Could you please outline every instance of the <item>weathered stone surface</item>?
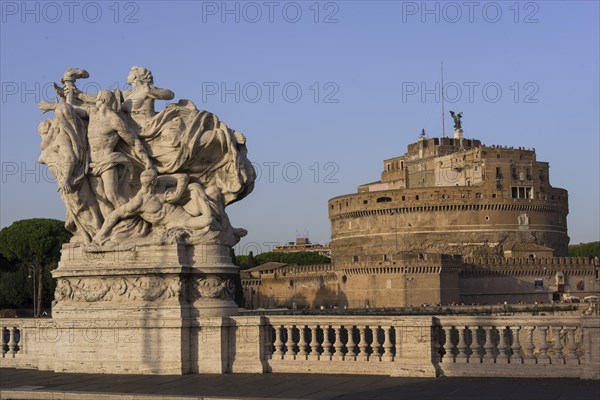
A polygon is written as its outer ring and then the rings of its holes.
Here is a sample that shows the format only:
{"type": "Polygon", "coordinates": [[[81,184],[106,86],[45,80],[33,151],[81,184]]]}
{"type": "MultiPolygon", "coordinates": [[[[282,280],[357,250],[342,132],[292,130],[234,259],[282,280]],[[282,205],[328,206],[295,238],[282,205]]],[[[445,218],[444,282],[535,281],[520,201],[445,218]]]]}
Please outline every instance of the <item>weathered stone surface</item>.
{"type": "Polygon", "coordinates": [[[227,205],[244,197],[252,191],[255,177],[254,169],[246,156],[246,138],[241,133],[229,128],[214,115],[206,111],[199,111],[190,100],[182,100],[157,113],[154,108],[155,100],[171,100],[175,96],[171,90],[154,87],[152,72],[142,67],[133,67],[128,77],[132,90],[120,91],[101,90],[96,97],[83,93],[76,87],[76,80],[90,77],[87,71],[75,68],[68,69],[62,79],[62,87],[54,85],[61,101],[54,103],[43,101],[38,105],[44,112],[53,111],[55,116],[40,123],[38,131],[42,139],[39,162],[46,164],[57,180],[60,192],[67,209],[67,227],[74,235],[71,243],[114,245],[123,241],[160,243],[170,236],[185,233],[193,243],[219,243],[232,246],[246,233],[245,229],[232,228],[224,209],[227,205]]]}

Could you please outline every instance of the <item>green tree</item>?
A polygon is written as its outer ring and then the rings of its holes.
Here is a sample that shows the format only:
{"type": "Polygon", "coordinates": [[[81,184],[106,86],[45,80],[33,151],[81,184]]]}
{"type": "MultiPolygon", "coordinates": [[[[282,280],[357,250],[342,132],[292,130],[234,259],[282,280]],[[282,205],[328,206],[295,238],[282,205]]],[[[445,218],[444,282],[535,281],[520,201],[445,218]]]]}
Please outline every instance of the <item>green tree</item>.
{"type": "MultiPolygon", "coordinates": [[[[46,293],[45,288],[51,285],[50,271],[55,268],[60,258],[60,251],[63,243],[68,242],[72,235],[64,227],[64,221],[37,218],[18,221],[0,231],[0,254],[13,264],[19,266],[19,270],[14,272],[27,275],[29,271],[33,272],[32,277],[36,283],[36,310],[41,310],[44,303],[51,301],[51,292],[46,293]]],[[[11,283],[16,285],[19,275],[11,275],[7,274],[7,278],[2,277],[3,285],[10,286],[11,283]]],[[[13,301],[19,299],[13,293],[11,299],[13,301]]],[[[20,290],[25,292],[24,288],[20,290]]]]}
{"type": "Polygon", "coordinates": [[[254,256],[251,251],[248,256],[236,256],[238,265],[242,269],[247,269],[269,262],[278,262],[295,265],[304,265],[327,264],[331,263],[331,260],[327,257],[318,254],[314,252],[296,252],[288,253],[270,252],[262,253],[256,256],[254,256]]]}
{"type": "Polygon", "coordinates": [[[600,241],[586,243],[582,243],[575,245],[570,245],[568,249],[569,256],[576,257],[600,257],[600,241]]]}

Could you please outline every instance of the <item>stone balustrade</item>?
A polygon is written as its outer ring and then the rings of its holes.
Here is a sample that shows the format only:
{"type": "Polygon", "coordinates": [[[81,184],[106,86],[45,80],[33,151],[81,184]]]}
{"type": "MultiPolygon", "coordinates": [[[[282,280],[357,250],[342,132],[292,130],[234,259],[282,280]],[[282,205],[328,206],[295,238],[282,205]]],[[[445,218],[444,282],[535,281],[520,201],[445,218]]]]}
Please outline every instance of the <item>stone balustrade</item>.
{"type": "Polygon", "coordinates": [[[17,354],[21,352],[22,343],[21,336],[22,332],[20,327],[19,320],[3,319],[5,320],[0,320],[0,356],[2,359],[9,358],[15,358],[17,354]]]}
{"type": "Polygon", "coordinates": [[[336,317],[312,316],[266,316],[265,355],[271,372],[362,373],[415,376],[435,376],[435,369],[431,362],[432,352],[427,350],[427,344],[431,338],[431,317],[356,317],[340,316],[336,317]]]}
{"type": "Polygon", "coordinates": [[[581,317],[566,316],[556,317],[502,317],[498,316],[474,317],[452,317],[434,317],[434,362],[438,363],[442,374],[449,376],[561,377],[579,377],[583,369],[585,352],[590,350],[584,346],[585,335],[581,322],[581,317]]]}
{"type": "MultiPolygon", "coordinates": [[[[204,335],[209,339],[215,335],[209,328],[219,328],[226,347],[220,352],[224,372],[243,373],[323,373],[372,374],[419,377],[454,376],[493,377],[566,377],[592,379],[600,379],[600,317],[596,315],[574,316],[422,316],[280,315],[246,316],[240,315],[214,320],[199,320],[188,327],[190,336],[204,335]]],[[[60,348],[53,346],[59,336],[73,334],[69,329],[63,329],[50,319],[8,319],[0,319],[1,339],[0,366],[46,370],[60,370],[55,352],[60,348]]],[[[135,337],[141,340],[151,340],[155,336],[142,331],[147,328],[141,326],[135,337]]],[[[215,354],[201,350],[198,356],[210,358],[215,354]]],[[[152,343],[146,344],[135,342],[136,346],[152,347],[152,343]]],[[[182,373],[206,372],[201,368],[182,373]]]]}

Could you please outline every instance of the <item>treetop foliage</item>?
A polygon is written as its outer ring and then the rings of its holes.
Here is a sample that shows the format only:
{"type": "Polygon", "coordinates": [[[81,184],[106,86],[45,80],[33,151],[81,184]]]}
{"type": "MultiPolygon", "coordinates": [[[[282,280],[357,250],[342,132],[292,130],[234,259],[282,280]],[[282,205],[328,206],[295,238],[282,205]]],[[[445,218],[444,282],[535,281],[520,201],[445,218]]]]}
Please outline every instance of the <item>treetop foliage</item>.
{"type": "Polygon", "coordinates": [[[247,256],[236,256],[237,265],[243,269],[247,269],[269,262],[278,262],[295,265],[303,265],[326,264],[332,263],[328,257],[326,257],[314,252],[293,252],[289,253],[269,252],[262,253],[255,256],[251,253],[247,256]]]}
{"type": "Polygon", "coordinates": [[[586,243],[582,243],[575,245],[570,245],[568,248],[568,252],[569,256],[576,257],[600,257],[600,240],[595,242],[586,243]]]}
{"type": "Polygon", "coordinates": [[[57,262],[60,258],[60,251],[63,243],[68,242],[72,235],[65,229],[63,221],[51,219],[37,218],[17,221],[10,226],[0,230],[0,254],[10,261],[17,261],[39,265],[44,265],[57,262]]]}

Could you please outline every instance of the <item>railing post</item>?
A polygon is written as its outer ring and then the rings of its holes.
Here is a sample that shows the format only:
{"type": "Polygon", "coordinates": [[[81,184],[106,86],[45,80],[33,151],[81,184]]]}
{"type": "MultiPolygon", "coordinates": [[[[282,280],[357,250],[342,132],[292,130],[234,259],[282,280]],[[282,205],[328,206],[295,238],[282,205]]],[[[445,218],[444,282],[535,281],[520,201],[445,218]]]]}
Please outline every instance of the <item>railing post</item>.
{"type": "Polygon", "coordinates": [[[381,359],[380,348],[381,350],[381,345],[378,339],[379,327],[380,326],[376,326],[371,328],[372,330],[372,343],[371,345],[372,351],[371,355],[369,359],[371,361],[380,361],[381,359]]]}
{"type": "Polygon", "coordinates": [[[283,359],[283,354],[284,354],[282,350],[283,345],[283,341],[281,339],[281,329],[284,327],[280,325],[274,325],[273,327],[275,331],[275,340],[274,344],[275,350],[273,354],[274,358],[277,359],[283,359]]]}
{"type": "Polygon", "coordinates": [[[266,324],[262,326],[262,327],[264,334],[264,351],[265,359],[270,359],[273,353],[273,342],[272,327],[270,324],[266,324]]]}
{"type": "Polygon", "coordinates": [[[498,350],[498,354],[496,358],[496,364],[508,364],[510,349],[506,342],[506,328],[503,326],[496,328],[498,329],[499,337],[498,350]]]}
{"type": "Polygon", "coordinates": [[[557,327],[552,327],[552,331],[554,332],[554,336],[555,338],[553,348],[553,353],[551,359],[552,364],[565,364],[565,359],[562,351],[563,347],[561,337],[562,326],[557,327]]]}
{"type": "Polygon", "coordinates": [[[485,330],[485,341],[484,348],[485,352],[483,361],[487,363],[494,363],[495,359],[494,354],[494,347],[492,339],[493,326],[486,326],[482,328],[485,330]]]}
{"type": "Polygon", "coordinates": [[[306,325],[298,325],[299,335],[299,341],[298,343],[299,351],[296,356],[300,356],[299,358],[303,359],[307,359],[308,352],[307,351],[307,343],[305,339],[305,335],[306,325]]]}
{"type": "Polygon", "coordinates": [[[547,335],[548,327],[542,326],[538,328],[540,335],[540,343],[538,349],[539,353],[537,359],[539,364],[550,364],[550,358],[547,352],[548,348],[549,350],[549,345],[547,341],[547,335]]]}
{"type": "MultiPolygon", "coordinates": [[[[409,316],[405,317],[399,317],[393,321],[392,325],[394,330],[395,353],[393,360],[392,376],[428,376],[435,377],[441,372],[440,368],[440,364],[435,362],[434,349],[434,343],[437,341],[435,335],[432,335],[434,326],[438,323],[437,320],[431,317],[420,317],[409,316]],[[407,375],[407,373],[415,374],[419,375],[407,375]]],[[[375,356],[378,352],[374,347],[373,353],[375,356]]]]}
{"type": "Polygon", "coordinates": [[[575,335],[576,327],[567,327],[567,349],[566,360],[567,364],[579,364],[579,359],[576,353],[577,348],[577,344],[575,342],[575,335]]]}
{"type": "Polygon", "coordinates": [[[384,342],[383,346],[384,352],[382,356],[382,360],[390,362],[393,361],[392,344],[391,337],[390,339],[391,333],[391,327],[389,326],[384,326],[386,327],[382,327],[384,331],[384,342]]]}
{"type": "Polygon", "coordinates": [[[353,361],[356,360],[356,354],[355,349],[356,345],[354,342],[354,337],[353,339],[354,331],[354,326],[352,325],[347,328],[348,340],[346,345],[347,351],[346,355],[345,356],[345,360],[349,360],[353,361]]]}
{"type": "Polygon", "coordinates": [[[581,327],[583,331],[583,341],[582,346],[584,353],[583,369],[581,375],[581,379],[591,379],[600,380],[600,318],[597,316],[583,316],[581,320],[581,327]]]}
{"type": "Polygon", "coordinates": [[[6,330],[5,330],[4,326],[0,326],[0,355],[3,359],[4,358],[7,352],[8,346],[4,339],[6,330]]]}
{"type": "Polygon", "coordinates": [[[325,324],[322,328],[323,332],[323,340],[322,345],[323,351],[321,355],[321,359],[324,359],[331,360],[331,343],[329,337],[329,332],[330,326],[325,324]]]}
{"type": "Polygon", "coordinates": [[[296,352],[294,348],[295,347],[295,343],[293,339],[293,335],[294,325],[290,325],[286,328],[287,336],[287,340],[285,344],[286,346],[285,359],[289,359],[291,360],[295,359],[296,352]]]}
{"type": "Polygon", "coordinates": [[[455,358],[455,363],[467,363],[467,353],[466,355],[467,346],[465,340],[465,334],[466,328],[461,326],[457,326],[459,327],[455,327],[458,333],[458,342],[456,347],[458,351],[455,358]]]}
{"type": "Polygon", "coordinates": [[[13,327],[8,328],[10,337],[9,336],[8,349],[8,354],[10,355],[14,358],[16,353],[17,353],[16,347],[17,343],[15,337],[17,328],[13,326],[13,327]]]}
{"type": "Polygon", "coordinates": [[[359,329],[360,336],[359,349],[358,358],[360,361],[364,361],[368,360],[368,356],[367,349],[368,345],[366,341],[366,326],[360,326],[359,329]]]}
{"type": "Polygon", "coordinates": [[[311,334],[311,338],[310,345],[311,351],[308,357],[309,359],[314,360],[318,360],[319,358],[319,353],[318,351],[319,343],[317,339],[317,325],[312,325],[310,326],[311,334]]]}
{"type": "Polygon", "coordinates": [[[343,344],[341,340],[341,332],[342,326],[340,325],[336,325],[338,326],[332,326],[332,329],[333,327],[335,333],[334,352],[332,359],[339,360],[339,361],[343,360],[343,344]]]}
{"type": "MultiPolygon", "coordinates": [[[[442,358],[440,353],[441,347],[441,339],[442,329],[440,325],[432,326],[431,332],[432,336],[433,344],[432,343],[433,351],[432,360],[434,364],[439,364],[442,358]]],[[[395,339],[398,340],[398,338],[395,339]]]]}
{"type": "Polygon", "coordinates": [[[523,360],[525,364],[536,364],[536,358],[533,353],[535,346],[533,342],[533,333],[536,327],[532,326],[525,327],[527,333],[526,342],[524,348],[524,360],[523,360]]]}
{"type": "Polygon", "coordinates": [[[469,363],[483,363],[483,355],[484,351],[483,350],[484,342],[479,339],[480,326],[476,325],[474,326],[470,326],[468,327],[471,332],[471,339],[472,337],[471,346],[471,353],[469,357],[469,363]]]}
{"type": "Polygon", "coordinates": [[[520,353],[521,348],[519,334],[520,330],[520,326],[511,326],[510,328],[513,337],[513,341],[511,346],[512,354],[510,358],[510,364],[523,364],[523,358],[520,353]]]}

